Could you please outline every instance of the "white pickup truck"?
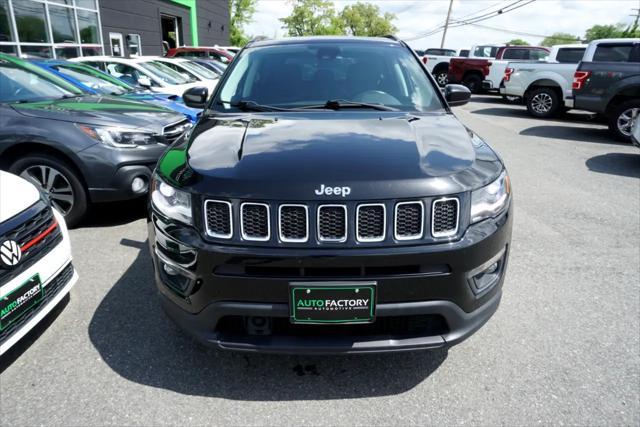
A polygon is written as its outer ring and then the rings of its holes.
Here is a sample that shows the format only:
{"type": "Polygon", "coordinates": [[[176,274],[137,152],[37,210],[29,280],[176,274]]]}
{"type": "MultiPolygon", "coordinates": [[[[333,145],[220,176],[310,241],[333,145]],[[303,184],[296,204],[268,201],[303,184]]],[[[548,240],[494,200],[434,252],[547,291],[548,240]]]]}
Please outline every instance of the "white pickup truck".
{"type": "Polygon", "coordinates": [[[448,83],[448,69],[451,58],[458,56],[457,51],[452,49],[431,48],[424,51],[422,57],[423,62],[434,77],[439,85],[443,87],[448,83]]]}
{"type": "Polygon", "coordinates": [[[520,61],[534,63],[547,60],[550,51],[543,47],[521,46],[509,46],[502,54],[501,58],[492,60],[489,69],[489,74],[485,76],[484,80],[481,87],[486,90],[499,90],[502,86],[504,74],[509,63],[513,61],[520,61]]]}
{"type": "Polygon", "coordinates": [[[565,110],[573,107],[572,84],[575,71],[584,54],[587,45],[575,44],[571,45],[554,45],[546,61],[537,63],[527,62],[509,62],[504,70],[503,85],[500,89],[500,93],[506,97],[518,97],[524,99],[529,113],[535,117],[543,118],[552,116],[560,111],[563,106],[565,110]]]}

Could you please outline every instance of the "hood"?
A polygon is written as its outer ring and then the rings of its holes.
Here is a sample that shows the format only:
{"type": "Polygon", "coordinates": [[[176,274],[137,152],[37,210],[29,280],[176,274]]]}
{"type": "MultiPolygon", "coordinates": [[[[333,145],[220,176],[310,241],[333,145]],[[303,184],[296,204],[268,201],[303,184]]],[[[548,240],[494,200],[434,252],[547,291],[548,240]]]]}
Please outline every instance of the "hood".
{"type": "Polygon", "coordinates": [[[40,193],[34,185],[24,179],[0,170],[0,223],[6,221],[30,207],[40,199],[40,193]]]}
{"type": "Polygon", "coordinates": [[[182,114],[187,117],[190,121],[195,122],[202,109],[196,109],[188,107],[183,103],[182,98],[176,95],[164,94],[158,94],[138,92],[139,93],[130,93],[122,95],[124,98],[136,101],[142,101],[151,103],[171,110],[182,114]]]}
{"type": "Polygon", "coordinates": [[[180,185],[192,187],[195,192],[230,197],[287,200],[311,200],[318,198],[313,191],[321,187],[351,187],[350,199],[358,200],[412,197],[460,193],[485,185],[500,173],[502,164],[493,151],[465,128],[452,114],[442,113],[418,115],[407,115],[403,113],[314,112],[300,114],[296,113],[248,115],[202,119],[192,132],[188,143],[173,148],[160,163],[160,172],[180,185]]]}
{"type": "Polygon", "coordinates": [[[119,97],[90,95],[64,99],[50,100],[17,104],[12,104],[13,109],[19,113],[29,117],[42,118],[94,125],[142,128],[157,131],[170,124],[184,119],[184,116],[175,112],[160,106],[145,102],[140,102],[119,97]]]}

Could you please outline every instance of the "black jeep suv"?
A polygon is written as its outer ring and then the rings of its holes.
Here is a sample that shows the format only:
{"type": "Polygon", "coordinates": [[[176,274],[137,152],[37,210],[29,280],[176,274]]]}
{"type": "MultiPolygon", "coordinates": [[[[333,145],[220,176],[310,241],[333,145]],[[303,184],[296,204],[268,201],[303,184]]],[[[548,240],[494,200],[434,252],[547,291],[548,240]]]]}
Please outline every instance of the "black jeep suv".
{"type": "Polygon", "coordinates": [[[399,40],[383,38],[321,38],[252,42],[237,56],[209,101],[205,89],[191,89],[183,97],[189,106],[206,107],[198,124],[173,144],[160,160],[153,179],[148,223],[149,241],[162,303],[170,318],[201,342],[224,349],[301,353],[353,353],[426,349],[457,344],[475,332],[498,308],[508,258],[512,221],[510,184],[503,162],[483,140],[459,123],[448,106],[466,103],[470,95],[465,87],[450,85],[442,92],[412,50],[399,40]]]}

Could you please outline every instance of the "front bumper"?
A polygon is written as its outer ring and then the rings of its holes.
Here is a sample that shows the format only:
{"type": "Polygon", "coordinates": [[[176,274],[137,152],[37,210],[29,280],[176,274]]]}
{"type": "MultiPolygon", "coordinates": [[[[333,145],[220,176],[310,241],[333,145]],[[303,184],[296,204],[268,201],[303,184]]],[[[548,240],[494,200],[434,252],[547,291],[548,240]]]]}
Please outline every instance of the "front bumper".
{"type": "Polygon", "coordinates": [[[511,207],[499,217],[471,226],[460,241],[418,246],[351,249],[296,249],[223,247],[205,242],[195,230],[169,223],[152,213],[149,223],[149,242],[155,269],[155,277],[162,305],[169,317],[203,344],[224,349],[284,353],[315,353],[322,354],[402,351],[445,347],[459,343],[477,331],[495,312],[500,302],[508,258],[512,221],[512,211],[511,207]],[[376,322],[366,325],[294,325],[289,322],[288,289],[290,282],[323,281],[375,281],[377,286],[376,322]],[[474,278],[495,261],[499,263],[496,279],[479,291],[474,278]],[[254,334],[246,327],[246,319],[267,318],[272,326],[266,334],[254,334]],[[179,273],[172,278],[166,273],[165,264],[179,273]],[[357,277],[350,273],[356,265],[362,273],[357,277]],[[182,287],[176,286],[175,277],[187,284],[182,287]],[[418,269],[407,268],[418,265],[418,269]]]}

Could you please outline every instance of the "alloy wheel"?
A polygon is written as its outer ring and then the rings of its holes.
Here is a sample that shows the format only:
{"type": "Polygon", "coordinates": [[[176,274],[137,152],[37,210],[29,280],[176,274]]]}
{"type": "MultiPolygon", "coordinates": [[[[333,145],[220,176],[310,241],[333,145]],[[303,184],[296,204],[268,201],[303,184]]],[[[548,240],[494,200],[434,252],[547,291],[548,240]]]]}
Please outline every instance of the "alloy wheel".
{"type": "Polygon", "coordinates": [[[35,184],[47,193],[53,206],[60,211],[63,215],[67,215],[72,209],[74,205],[74,193],[71,185],[67,178],[59,171],[51,166],[43,165],[33,165],[25,169],[20,176],[35,184]]]}
{"type": "Polygon", "coordinates": [[[448,82],[448,74],[446,73],[440,73],[436,75],[436,77],[437,83],[441,86],[445,86],[448,82]]]}
{"type": "Polygon", "coordinates": [[[538,93],[532,98],[531,103],[531,107],[536,113],[545,114],[552,110],[551,109],[553,105],[553,100],[551,96],[545,93],[538,93]]]}
{"type": "Polygon", "coordinates": [[[631,135],[632,128],[635,122],[640,114],[640,108],[630,108],[623,111],[618,117],[617,122],[617,126],[619,130],[623,135],[627,136],[631,135]]]}

